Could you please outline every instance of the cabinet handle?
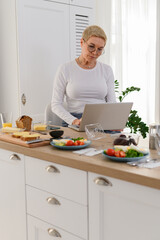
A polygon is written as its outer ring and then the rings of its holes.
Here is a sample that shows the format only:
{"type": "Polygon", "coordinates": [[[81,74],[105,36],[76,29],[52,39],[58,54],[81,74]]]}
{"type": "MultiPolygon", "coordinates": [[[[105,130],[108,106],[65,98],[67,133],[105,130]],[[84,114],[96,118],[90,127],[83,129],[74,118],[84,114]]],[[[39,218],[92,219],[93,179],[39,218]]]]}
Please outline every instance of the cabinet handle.
{"type": "Polygon", "coordinates": [[[57,205],[61,205],[61,204],[56,198],[52,197],[48,197],[47,200],[48,203],[50,204],[57,205]]]}
{"type": "Polygon", "coordinates": [[[13,154],[10,156],[10,160],[21,160],[21,159],[17,154],[13,154]]]}
{"type": "Polygon", "coordinates": [[[112,186],[112,184],[108,179],[101,177],[97,177],[99,178],[94,179],[94,182],[99,185],[106,186],[112,186]]]}
{"type": "Polygon", "coordinates": [[[21,101],[24,106],[26,103],[26,97],[24,93],[23,93],[21,97],[21,101]]]}
{"type": "Polygon", "coordinates": [[[61,238],[61,234],[56,230],[52,228],[49,228],[48,231],[48,233],[50,236],[57,237],[61,238]]]}
{"type": "Polygon", "coordinates": [[[59,169],[54,166],[50,165],[51,166],[47,166],[46,169],[48,172],[55,173],[60,173],[59,169]]]}

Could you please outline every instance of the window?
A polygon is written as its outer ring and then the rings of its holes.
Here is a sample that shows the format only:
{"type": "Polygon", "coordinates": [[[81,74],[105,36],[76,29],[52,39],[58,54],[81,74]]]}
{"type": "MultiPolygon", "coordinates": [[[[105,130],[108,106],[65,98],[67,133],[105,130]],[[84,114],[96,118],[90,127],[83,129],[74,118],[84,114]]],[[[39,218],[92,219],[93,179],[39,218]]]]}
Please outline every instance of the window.
{"type": "Polygon", "coordinates": [[[105,0],[99,1],[97,0],[97,15],[96,24],[100,25],[106,32],[109,40],[107,44],[107,54],[100,60],[110,65],[113,69],[116,79],[120,82],[120,86],[122,90],[128,87],[133,86],[141,88],[140,92],[136,92],[129,95],[124,101],[133,101],[133,109],[137,110],[139,115],[143,121],[149,124],[155,122],[155,113],[156,65],[156,0],[105,0]]]}

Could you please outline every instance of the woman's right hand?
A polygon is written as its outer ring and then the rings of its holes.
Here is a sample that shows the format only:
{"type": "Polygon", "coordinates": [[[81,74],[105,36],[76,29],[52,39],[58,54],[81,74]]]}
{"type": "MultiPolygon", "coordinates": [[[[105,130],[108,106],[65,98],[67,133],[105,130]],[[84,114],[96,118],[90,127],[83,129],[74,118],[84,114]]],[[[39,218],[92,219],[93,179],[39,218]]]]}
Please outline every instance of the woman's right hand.
{"type": "Polygon", "coordinates": [[[81,119],[75,119],[72,123],[72,125],[80,125],[81,119]]]}

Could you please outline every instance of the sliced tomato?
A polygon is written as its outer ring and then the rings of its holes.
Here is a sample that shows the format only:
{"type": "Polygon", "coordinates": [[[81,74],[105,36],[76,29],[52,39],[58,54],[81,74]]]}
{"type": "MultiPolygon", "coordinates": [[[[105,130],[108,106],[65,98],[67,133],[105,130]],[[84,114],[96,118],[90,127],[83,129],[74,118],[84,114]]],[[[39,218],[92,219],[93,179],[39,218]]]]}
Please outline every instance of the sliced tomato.
{"type": "Polygon", "coordinates": [[[81,142],[82,141],[78,140],[76,141],[79,146],[81,143],[81,142]]]}
{"type": "Polygon", "coordinates": [[[106,152],[106,154],[110,156],[114,156],[115,152],[115,150],[113,149],[107,149],[106,152]]]}
{"type": "Polygon", "coordinates": [[[71,140],[69,140],[66,142],[66,146],[73,146],[74,144],[75,143],[71,140]]]}
{"type": "Polygon", "coordinates": [[[115,156],[116,157],[120,157],[120,151],[119,150],[115,151],[114,157],[115,156]]]}
{"type": "Polygon", "coordinates": [[[120,157],[126,157],[126,153],[124,151],[120,151],[119,155],[120,153],[120,157]]]}
{"type": "Polygon", "coordinates": [[[84,141],[80,141],[80,145],[84,145],[85,144],[84,141]]]}
{"type": "Polygon", "coordinates": [[[78,146],[79,145],[77,141],[75,141],[74,144],[74,146],[78,146]]]}

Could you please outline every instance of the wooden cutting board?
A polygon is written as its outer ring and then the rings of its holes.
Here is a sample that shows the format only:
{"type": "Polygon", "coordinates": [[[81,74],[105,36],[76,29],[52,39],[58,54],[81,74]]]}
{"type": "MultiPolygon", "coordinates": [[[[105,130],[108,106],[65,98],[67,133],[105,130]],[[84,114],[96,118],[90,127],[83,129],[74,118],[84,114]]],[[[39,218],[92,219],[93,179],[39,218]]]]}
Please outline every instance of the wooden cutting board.
{"type": "MultiPolygon", "coordinates": [[[[49,139],[48,141],[46,141],[36,143],[28,144],[24,141],[19,138],[15,138],[11,136],[13,135],[9,134],[4,134],[0,133],[0,140],[3,141],[19,145],[30,148],[38,147],[47,145],[51,144],[50,143],[49,139]]],[[[46,139],[51,137],[48,135],[42,135],[41,134],[40,139],[46,139]]]]}

